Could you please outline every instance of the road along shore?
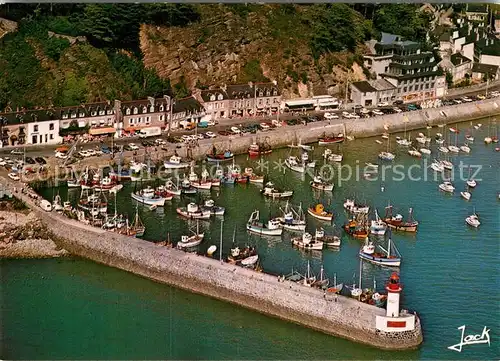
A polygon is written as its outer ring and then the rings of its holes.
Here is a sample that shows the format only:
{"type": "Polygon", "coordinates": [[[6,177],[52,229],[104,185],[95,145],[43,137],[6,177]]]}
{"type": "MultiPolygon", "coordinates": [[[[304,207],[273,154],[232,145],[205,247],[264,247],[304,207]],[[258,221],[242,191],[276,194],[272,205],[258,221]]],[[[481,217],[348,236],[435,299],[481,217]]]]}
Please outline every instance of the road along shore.
{"type": "MultiPolygon", "coordinates": [[[[156,245],[150,242],[121,235],[88,226],[55,213],[42,211],[32,199],[23,194],[17,194],[36,214],[54,235],[56,244],[72,254],[100,263],[127,271],[156,281],[232,303],[275,317],[302,325],[319,331],[383,349],[398,350],[416,348],[423,341],[422,330],[417,316],[415,330],[393,333],[386,333],[376,329],[376,316],[385,316],[385,310],[377,307],[362,303],[350,298],[339,296],[337,300],[321,291],[286,281],[280,282],[276,276],[250,270],[218,261],[214,259],[156,245]]],[[[0,181],[11,189],[21,185],[0,176],[0,181]]]]}

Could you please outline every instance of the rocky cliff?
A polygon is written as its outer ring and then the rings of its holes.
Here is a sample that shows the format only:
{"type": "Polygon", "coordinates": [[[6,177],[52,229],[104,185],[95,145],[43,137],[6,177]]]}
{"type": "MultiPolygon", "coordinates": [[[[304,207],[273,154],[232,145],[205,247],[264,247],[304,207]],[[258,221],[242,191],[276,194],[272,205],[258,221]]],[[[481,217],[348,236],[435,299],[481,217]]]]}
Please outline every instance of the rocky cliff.
{"type": "Polygon", "coordinates": [[[201,20],[186,27],[167,27],[147,25],[141,25],[140,42],[144,64],[148,68],[154,68],[161,77],[170,78],[172,84],[182,81],[190,88],[251,81],[277,80],[286,97],[302,97],[326,93],[344,95],[346,78],[353,81],[366,79],[358,56],[363,50],[360,46],[355,53],[347,51],[323,54],[316,61],[312,56],[308,39],[311,31],[307,22],[301,21],[310,9],[306,7],[294,7],[293,11],[298,13],[292,15],[283,13],[283,8],[272,5],[262,5],[252,11],[239,14],[224,5],[205,5],[197,9],[201,15],[201,20]]]}

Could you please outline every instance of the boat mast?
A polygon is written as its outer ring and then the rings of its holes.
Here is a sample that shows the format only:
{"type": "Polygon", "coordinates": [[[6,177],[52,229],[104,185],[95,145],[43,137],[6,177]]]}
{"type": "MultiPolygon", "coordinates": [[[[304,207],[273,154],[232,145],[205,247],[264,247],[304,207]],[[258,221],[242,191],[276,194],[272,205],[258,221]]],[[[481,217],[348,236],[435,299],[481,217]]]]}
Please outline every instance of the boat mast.
{"type": "Polygon", "coordinates": [[[223,264],[222,255],[222,250],[223,234],[223,223],[224,219],[222,217],[221,221],[221,225],[220,240],[220,263],[223,264]]]}
{"type": "MultiPolygon", "coordinates": [[[[360,257],[360,261],[359,276],[359,289],[362,290],[362,260],[360,257]]],[[[358,298],[358,300],[359,300],[361,296],[361,292],[360,295],[358,298]]]]}

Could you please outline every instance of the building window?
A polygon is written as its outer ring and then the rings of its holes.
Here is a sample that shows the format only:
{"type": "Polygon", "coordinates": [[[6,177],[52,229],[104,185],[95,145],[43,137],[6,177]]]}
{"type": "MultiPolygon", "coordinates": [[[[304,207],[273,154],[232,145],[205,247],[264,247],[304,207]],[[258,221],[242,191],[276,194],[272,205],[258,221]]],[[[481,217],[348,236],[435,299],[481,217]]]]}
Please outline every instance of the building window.
{"type": "Polygon", "coordinates": [[[149,116],[147,117],[146,118],[146,124],[150,124],[151,120],[151,117],[149,116]]]}
{"type": "Polygon", "coordinates": [[[68,118],[68,114],[62,114],[62,119],[67,119],[68,118]]]}
{"type": "Polygon", "coordinates": [[[91,114],[91,116],[96,116],[97,114],[97,112],[96,111],[92,111],[91,114]]]}
{"type": "Polygon", "coordinates": [[[130,108],[126,108],[126,115],[130,115],[130,108]]]}
{"type": "Polygon", "coordinates": [[[106,111],[107,116],[108,115],[113,114],[113,110],[110,109],[106,111]]]}
{"type": "Polygon", "coordinates": [[[71,113],[71,118],[76,118],[76,115],[78,114],[74,113],[71,113]]]}
{"type": "Polygon", "coordinates": [[[80,117],[84,117],[86,115],[82,112],[80,112],[78,116],[80,117]]]}
{"type": "Polygon", "coordinates": [[[36,135],[33,135],[32,138],[32,144],[37,144],[37,139],[38,139],[36,135]]]}
{"type": "Polygon", "coordinates": [[[223,100],[223,95],[221,94],[218,95],[218,99],[219,101],[223,100]]]}
{"type": "Polygon", "coordinates": [[[403,93],[404,91],[406,94],[407,90],[407,87],[404,87],[403,89],[403,93]]]}
{"type": "Polygon", "coordinates": [[[138,114],[138,109],[139,108],[135,107],[133,109],[133,114],[138,114]]]}
{"type": "Polygon", "coordinates": [[[50,140],[53,140],[53,134],[50,134],[49,137],[50,140]]]}
{"type": "Polygon", "coordinates": [[[152,104],[150,107],[150,112],[154,112],[154,107],[152,104]]]}
{"type": "Polygon", "coordinates": [[[38,132],[39,128],[38,125],[34,125],[34,132],[38,132]]]}
{"type": "Polygon", "coordinates": [[[104,110],[100,110],[99,113],[99,115],[104,115],[105,113],[105,111],[104,110]]]}
{"type": "Polygon", "coordinates": [[[142,113],[147,113],[147,108],[145,105],[142,109],[142,113]]]}
{"type": "Polygon", "coordinates": [[[164,110],[164,106],[162,103],[159,108],[159,111],[163,112],[164,110]]]}
{"type": "Polygon", "coordinates": [[[50,123],[49,126],[49,130],[54,130],[54,123],[50,123]]]}
{"type": "Polygon", "coordinates": [[[160,115],[159,118],[160,121],[164,121],[164,115],[160,115]]]}

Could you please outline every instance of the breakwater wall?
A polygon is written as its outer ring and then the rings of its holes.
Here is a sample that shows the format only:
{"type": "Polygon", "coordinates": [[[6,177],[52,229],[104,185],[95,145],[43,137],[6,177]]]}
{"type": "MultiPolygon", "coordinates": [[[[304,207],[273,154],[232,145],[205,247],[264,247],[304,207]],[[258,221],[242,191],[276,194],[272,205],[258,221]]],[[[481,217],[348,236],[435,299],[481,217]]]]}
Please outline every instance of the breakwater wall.
{"type": "MultiPolygon", "coordinates": [[[[55,213],[42,211],[29,197],[19,194],[23,201],[32,208],[57,238],[58,245],[73,254],[186,290],[229,302],[275,317],[309,327],[316,330],[383,349],[399,350],[417,347],[423,340],[421,327],[418,317],[415,330],[395,333],[387,333],[375,330],[376,315],[385,315],[385,310],[340,295],[336,303],[332,296],[327,297],[322,291],[287,281],[279,282],[277,277],[221,262],[214,259],[156,245],[150,242],[124,236],[88,226],[55,213]]],[[[13,187],[20,185],[0,177],[0,181],[13,187]]]]}

